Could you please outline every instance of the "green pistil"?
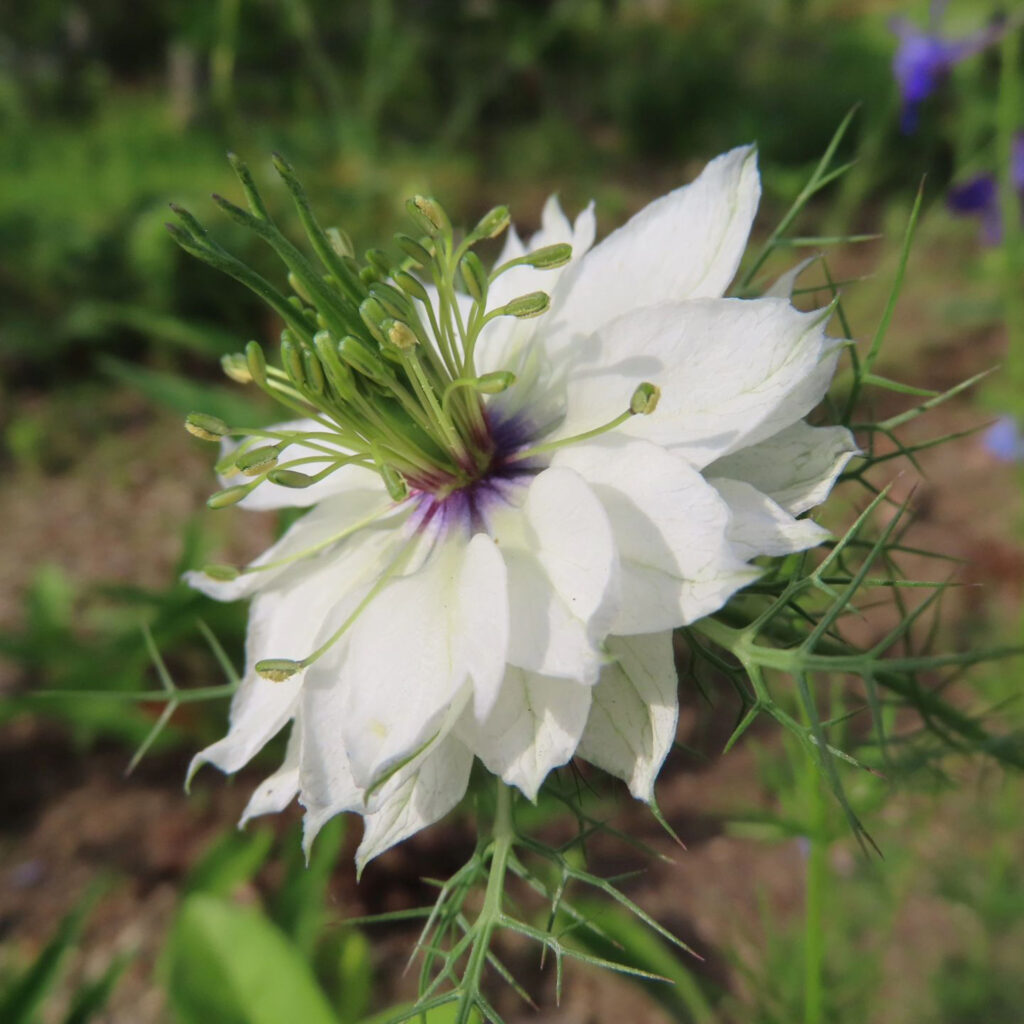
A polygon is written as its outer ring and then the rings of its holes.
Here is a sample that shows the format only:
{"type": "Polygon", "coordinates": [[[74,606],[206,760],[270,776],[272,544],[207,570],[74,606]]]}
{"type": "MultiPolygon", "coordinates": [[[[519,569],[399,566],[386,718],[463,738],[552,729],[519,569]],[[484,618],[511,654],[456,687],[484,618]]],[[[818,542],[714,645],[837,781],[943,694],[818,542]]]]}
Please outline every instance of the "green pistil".
{"type": "Polygon", "coordinates": [[[474,250],[478,242],[499,236],[509,225],[508,209],[496,206],[458,243],[447,214],[436,200],[418,195],[406,205],[422,237],[395,236],[401,256],[371,248],[360,263],[344,233],[321,225],[291,167],[277,155],[273,163],[292,198],[311,251],[305,252],[282,233],[247,167],[235,156],[229,157],[249,209],[217,196],[214,201],[231,219],[255,232],[285,263],[287,291],[280,290],[220,246],[188,211],[173,207],[180,222],[171,232],[186,250],[254,290],[284,320],[279,365],[271,365],[255,341],[241,354],[224,359],[224,367],[233,381],[252,382],[292,412],[317,424],[309,433],[238,429],[211,417],[191,416],[189,430],[204,441],[239,435],[247,439],[217,467],[245,473],[250,479],[215,494],[210,503],[218,508],[243,498],[264,480],[298,488],[325,478],[342,466],[353,464],[376,469],[393,499],[400,500],[411,485],[440,495],[470,484],[487,472],[494,458],[484,399],[514,385],[514,375],[502,371],[478,376],[474,363],[475,344],[482,330],[497,316],[532,317],[548,309],[549,296],[539,291],[513,299],[498,308],[488,308],[489,289],[496,278],[517,265],[546,269],[564,265],[571,257],[571,246],[559,243],[519,257],[487,272],[474,250]],[[300,443],[315,454],[282,463],[287,447],[300,443]],[[315,474],[301,471],[311,463],[319,463],[315,474]]]}

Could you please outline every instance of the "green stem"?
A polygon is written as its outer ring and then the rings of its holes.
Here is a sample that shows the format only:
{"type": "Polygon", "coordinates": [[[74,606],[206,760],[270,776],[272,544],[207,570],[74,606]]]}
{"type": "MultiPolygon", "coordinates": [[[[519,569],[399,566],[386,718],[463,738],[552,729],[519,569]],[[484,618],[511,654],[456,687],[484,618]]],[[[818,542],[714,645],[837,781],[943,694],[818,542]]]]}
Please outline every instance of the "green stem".
{"type": "Polygon", "coordinates": [[[824,1017],[823,992],[824,944],[824,905],[828,879],[826,821],[826,798],[816,772],[807,773],[810,817],[809,846],[805,886],[804,1024],[822,1024],[824,1017]]]}
{"type": "Polygon", "coordinates": [[[482,973],[488,957],[492,934],[501,917],[505,878],[515,837],[512,815],[512,790],[499,778],[497,782],[497,802],[493,832],[493,843],[487,885],[482,908],[473,926],[474,936],[472,948],[463,978],[466,997],[459,1002],[456,1024],[470,1024],[475,1001],[473,997],[479,990],[482,973]]]}

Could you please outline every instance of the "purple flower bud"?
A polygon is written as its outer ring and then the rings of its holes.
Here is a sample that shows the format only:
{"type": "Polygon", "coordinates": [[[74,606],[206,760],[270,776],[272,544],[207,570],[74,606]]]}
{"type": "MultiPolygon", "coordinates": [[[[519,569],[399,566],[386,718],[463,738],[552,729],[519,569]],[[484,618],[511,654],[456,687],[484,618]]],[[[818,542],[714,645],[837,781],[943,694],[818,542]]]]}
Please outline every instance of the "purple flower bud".
{"type": "Polygon", "coordinates": [[[1011,462],[1019,462],[1024,461],[1024,437],[1018,424],[1012,416],[1003,416],[990,426],[983,436],[983,444],[990,454],[1000,461],[1011,462]]]}
{"type": "Polygon", "coordinates": [[[918,108],[941,84],[955,64],[983,50],[997,40],[1003,32],[1003,25],[993,25],[960,39],[945,39],[938,30],[938,22],[946,3],[933,2],[929,28],[924,31],[902,17],[893,19],[889,26],[900,41],[892,65],[902,102],[901,131],[908,135],[916,130],[918,122],[918,108]]]}
{"type": "MultiPolygon", "coordinates": [[[[987,245],[998,245],[1002,239],[1002,217],[997,179],[991,174],[981,174],[951,188],[947,196],[947,206],[954,214],[976,216],[980,219],[982,242],[987,245]]],[[[1013,185],[1024,200],[1024,133],[1018,133],[1012,142],[1010,175],[1013,185]]]]}

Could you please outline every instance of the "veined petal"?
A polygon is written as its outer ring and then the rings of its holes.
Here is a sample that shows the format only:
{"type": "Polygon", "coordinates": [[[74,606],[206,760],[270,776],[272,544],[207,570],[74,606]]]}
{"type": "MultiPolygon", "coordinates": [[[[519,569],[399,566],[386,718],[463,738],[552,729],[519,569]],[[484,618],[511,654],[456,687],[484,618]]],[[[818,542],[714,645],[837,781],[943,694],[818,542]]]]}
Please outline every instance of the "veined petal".
{"type": "Polygon", "coordinates": [[[611,524],[620,560],[622,602],[609,631],[620,636],[671,629],[718,610],[735,591],[758,576],[733,549],[726,536],[730,521],[729,505],[701,475],[681,458],[648,441],[620,436],[612,433],[589,442],[568,446],[556,453],[551,465],[571,467],[586,481],[600,501],[611,524]]]}
{"type": "MultiPolygon", "coordinates": [[[[353,489],[372,489],[381,485],[376,473],[361,466],[345,464],[321,480],[304,488],[284,488],[265,479],[246,497],[237,503],[239,507],[251,510],[266,510],[313,506],[332,496],[353,489]]],[[[329,466],[332,451],[341,457],[346,453],[325,441],[324,450],[299,443],[288,445],[280,458],[281,463],[310,458],[318,460],[296,467],[296,471],[314,475],[329,466]]],[[[328,433],[330,429],[311,419],[303,419],[280,423],[266,429],[275,432],[314,433],[328,433]]],[[[240,475],[220,477],[222,486],[226,487],[245,482],[248,478],[240,475]]],[[[222,457],[237,448],[241,442],[226,439],[221,442],[222,457]]],[[[275,439],[254,438],[254,445],[273,444],[275,439]]]]}
{"type": "Polygon", "coordinates": [[[711,161],[696,180],[654,201],[587,254],[569,292],[551,316],[569,336],[588,335],[626,313],[655,304],[687,299],[723,296],[739,265],[761,194],[754,148],[741,146],[711,161]]]}
{"type": "Polygon", "coordinates": [[[591,702],[591,687],[572,680],[540,675],[510,666],[505,675],[498,698],[489,715],[481,721],[470,715],[464,715],[457,726],[457,733],[490,771],[501,776],[506,783],[517,786],[531,801],[535,801],[539,787],[552,769],[566,763],[574,754],[586,724],[591,702]]]}
{"type": "MultiPolygon", "coordinates": [[[[183,578],[194,588],[217,600],[231,601],[246,597],[275,584],[285,574],[294,569],[305,571],[318,564],[318,560],[331,556],[331,548],[358,530],[362,524],[367,524],[388,513],[395,506],[377,477],[377,487],[369,488],[358,486],[326,499],[293,524],[282,537],[249,565],[246,571],[233,580],[223,581],[213,579],[201,571],[189,571],[183,578]]],[[[366,484],[364,473],[347,482],[366,484]]]]}
{"type": "MultiPolygon", "coordinates": [[[[460,534],[439,539],[418,571],[390,582],[367,606],[353,625],[341,669],[344,709],[341,731],[357,783],[367,788],[392,766],[413,754],[438,728],[469,675],[480,681],[482,703],[490,701],[505,658],[504,643],[487,647],[474,632],[491,616],[508,618],[503,565],[488,537],[469,542],[460,534]]],[[[503,639],[501,622],[494,624],[496,641],[503,639]]]]}
{"type": "Polygon", "coordinates": [[[732,514],[728,530],[729,542],[741,558],[751,559],[760,555],[781,556],[816,546],[829,537],[829,532],[810,519],[796,519],[769,497],[749,484],[739,481],[717,478],[710,481],[728,503],[732,514]]]}
{"type": "Polygon", "coordinates": [[[593,689],[593,704],[578,750],[580,756],[625,781],[634,797],[649,802],[653,800],[654,781],[675,739],[678,716],[677,678],[671,631],[653,634],[609,638],[608,649],[614,660],[605,668],[598,684],[593,689]]]}
{"type": "Polygon", "coordinates": [[[473,757],[467,747],[454,736],[450,735],[438,742],[416,766],[414,771],[404,773],[396,786],[390,788],[376,810],[364,816],[364,835],[356,854],[357,870],[361,871],[369,861],[392,846],[444,816],[461,800],[467,788],[473,757]]]}
{"type": "Polygon", "coordinates": [[[377,567],[402,540],[402,529],[373,525],[340,543],[330,558],[300,572],[293,572],[275,587],[257,594],[251,603],[246,648],[246,671],[232,701],[228,735],[193,757],[189,777],[206,761],[229,773],[239,770],[294,714],[307,669],[279,682],[271,682],[255,672],[255,665],[263,659],[303,659],[315,649],[324,630],[349,614],[376,579],[377,567]]]}
{"type": "Polygon", "coordinates": [[[612,530],[600,502],[579,475],[568,468],[552,467],[539,474],[530,484],[523,507],[501,506],[489,516],[488,529],[504,556],[507,568],[511,628],[508,663],[528,670],[587,683],[595,682],[602,662],[601,645],[616,614],[619,601],[618,560],[612,530]]]}
{"type": "Polygon", "coordinates": [[[838,343],[825,336],[825,313],[802,313],[778,297],[754,300],[707,299],[650,307],[622,317],[602,330],[579,353],[567,379],[567,415],[553,436],[568,437],[606,423],[627,408],[635,387],[646,380],[661,388],[660,404],[650,416],[633,416],[619,431],[653,441],[680,454],[698,468],[732,452],[765,439],[800,419],[822,398],[834,370],[838,343]]]}
{"type": "Polygon", "coordinates": [[[299,759],[301,743],[301,729],[297,718],[293,723],[286,750],[284,760],[280,768],[261,783],[254,791],[240,819],[239,827],[243,826],[253,817],[283,811],[291,802],[299,792],[299,759]]]}
{"type": "Polygon", "coordinates": [[[755,445],[743,448],[708,466],[706,471],[709,477],[722,477],[746,481],[771,498],[792,515],[797,515],[824,501],[842,470],[859,449],[850,431],[841,426],[813,427],[801,420],[755,445]]]}

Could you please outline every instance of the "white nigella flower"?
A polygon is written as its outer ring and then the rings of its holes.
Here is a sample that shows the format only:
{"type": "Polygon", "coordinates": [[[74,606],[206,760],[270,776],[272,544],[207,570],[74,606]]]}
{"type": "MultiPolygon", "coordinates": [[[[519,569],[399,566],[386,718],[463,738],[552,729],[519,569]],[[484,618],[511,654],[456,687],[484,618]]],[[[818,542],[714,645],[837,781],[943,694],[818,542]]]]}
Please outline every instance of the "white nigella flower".
{"type": "MultiPolygon", "coordinates": [[[[420,267],[417,278],[372,252],[362,274],[334,236],[321,232],[284,164],[317,251],[333,276],[326,284],[276,232],[242,168],[254,218],[222,201],[228,212],[258,228],[288,261],[301,302],[275,306],[289,318],[280,370],[267,368],[258,349],[227,366],[234,377],[254,379],[309,416],[225,445],[220,469],[256,478],[215,495],[213,505],[239,500],[248,508],[310,507],[276,544],[240,573],[220,566],[189,574],[190,583],[222,601],[251,597],[246,674],[232,704],[229,733],[194,760],[234,773],[291,722],[285,763],[253,793],[244,818],[283,809],[296,795],[306,810],[307,843],[331,816],[350,810],[366,819],[359,864],[449,812],[465,792],[473,758],[532,799],[550,771],[578,755],[624,780],[635,797],[647,801],[677,728],[677,684],[671,630],[719,610],[737,590],[759,576],[754,557],[783,555],[817,545],[827,533],[801,514],[823,501],[856,446],[844,427],[811,428],[803,419],[822,397],[834,372],[838,344],[825,334],[826,313],[800,313],[786,297],[724,298],[744,250],[760,191],[754,150],[742,147],[713,160],[695,182],[658,199],[595,248],[592,207],[570,223],[553,197],[543,211],[542,227],[526,247],[511,228],[495,271],[485,272],[471,245],[506,228],[507,211],[494,210],[460,246],[436,202],[417,198],[412,207],[428,237],[400,244],[420,267]],[[457,267],[467,291],[455,290],[457,267]]],[[[186,214],[181,243],[245,280],[186,214]]],[[[192,431],[213,438],[230,432],[220,422],[195,415],[192,431]]]]}

